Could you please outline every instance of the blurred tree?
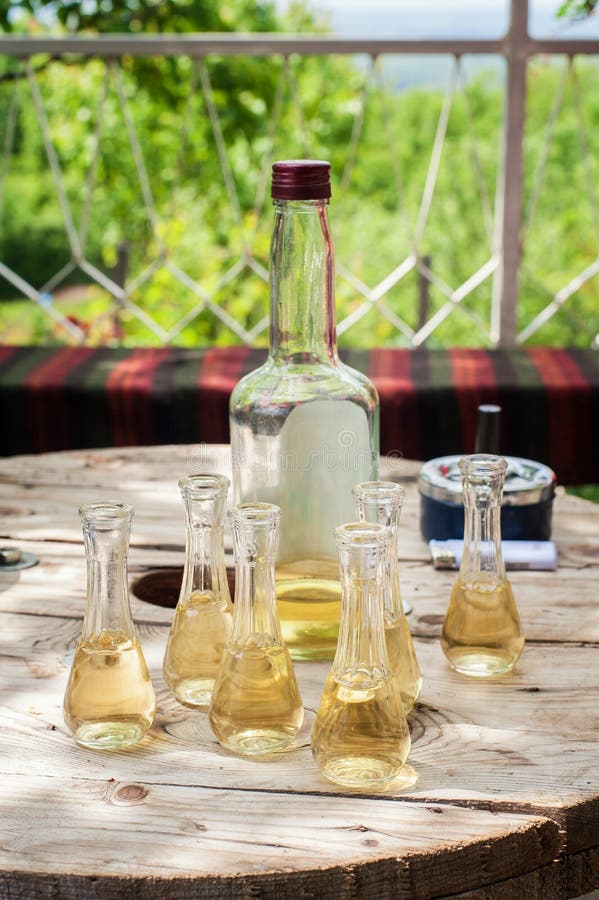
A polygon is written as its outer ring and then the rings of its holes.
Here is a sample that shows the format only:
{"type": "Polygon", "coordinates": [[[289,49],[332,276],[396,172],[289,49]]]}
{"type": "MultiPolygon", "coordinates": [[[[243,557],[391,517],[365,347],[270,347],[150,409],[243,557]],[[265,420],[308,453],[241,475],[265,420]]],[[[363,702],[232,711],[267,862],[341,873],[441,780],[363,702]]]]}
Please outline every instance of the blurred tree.
{"type": "MultiPolygon", "coordinates": [[[[80,221],[85,200],[84,185],[91,169],[95,169],[86,257],[108,272],[115,266],[119,245],[128,244],[130,274],[140,274],[149,264],[170,261],[200,281],[203,289],[212,295],[224,274],[249,252],[268,266],[268,231],[259,220],[265,206],[262,173],[265,160],[283,156],[329,156],[340,172],[355,115],[351,102],[363,77],[345,58],[293,58],[286,62],[281,56],[213,55],[203,58],[123,55],[114,65],[96,59],[80,60],[76,54],[58,59],[37,54],[32,60],[74,219],[80,221]],[[156,215],[152,222],[130,144],[132,127],[141,150],[156,215]],[[95,134],[101,120],[100,153],[94,163],[95,134]],[[277,109],[281,109],[278,128],[270,126],[277,109]],[[107,92],[100,116],[100,100],[107,77],[107,92]],[[216,133],[223,137],[220,151],[216,133]]],[[[0,0],[0,27],[13,31],[63,33],[259,31],[316,30],[315,19],[300,1],[282,18],[269,0],[65,0],[13,0],[8,7],[0,0]]],[[[27,84],[20,86],[15,135],[5,186],[4,215],[0,224],[0,258],[33,285],[40,288],[70,257],[63,221],[27,84]]],[[[162,266],[142,282],[133,299],[167,328],[198,299],[162,266]]],[[[266,294],[264,282],[248,269],[214,297],[236,318],[251,326],[264,315],[266,294]]],[[[7,57],[0,64],[0,145],[4,140],[15,79],[23,80],[26,73],[18,60],[7,57]]],[[[198,318],[181,340],[230,342],[232,334],[209,314],[198,318]]],[[[120,311],[126,334],[137,335],[139,324],[120,311]]],[[[10,297],[15,288],[0,278],[0,292],[10,297]]],[[[70,277],[74,281],[85,280],[85,274],[75,270],[70,277]]]]}
{"type": "MultiPolygon", "coordinates": [[[[217,306],[250,329],[262,320],[267,308],[267,288],[259,273],[244,262],[256,259],[266,271],[271,220],[264,174],[271,159],[310,156],[331,159],[335,179],[333,221],[338,258],[365,284],[375,285],[411,251],[411,229],[418,218],[442,96],[436,89],[395,92],[391,87],[371,88],[354,168],[348,165],[365,77],[364,66],[344,57],[278,56],[134,57],[125,53],[118,61],[35,55],[32,61],[74,221],[85,219],[86,183],[93,172],[85,258],[110,274],[122,244],[127,243],[133,300],[167,330],[196,304],[198,297],[173,276],[166,262],[185,272],[217,306]],[[132,151],[131,136],[135,136],[145,170],[142,178],[132,151]],[[148,215],[145,173],[154,215],[148,215]]],[[[6,148],[0,170],[0,260],[38,288],[71,259],[61,209],[24,70],[19,60],[0,56],[0,148],[6,148]]],[[[449,284],[459,284],[486,260],[488,253],[478,179],[473,178],[470,116],[478,139],[481,178],[493,205],[503,93],[499,82],[483,74],[455,96],[434,199],[421,250],[432,257],[435,274],[449,284]]],[[[285,20],[263,0],[0,0],[0,27],[12,31],[65,33],[317,30],[314,17],[300,1],[285,20]]],[[[520,307],[523,322],[531,320],[557,289],[596,258],[590,214],[582,209],[585,192],[575,110],[570,101],[557,123],[546,190],[538,200],[537,226],[526,238],[526,265],[534,273],[549,272],[547,289],[526,274],[520,307]]],[[[530,192],[560,76],[555,66],[540,63],[530,70],[525,189],[530,192]]],[[[541,332],[537,339],[556,344],[588,343],[587,333],[599,330],[594,282],[590,281],[541,332]]],[[[430,343],[477,345],[482,338],[472,325],[473,317],[487,318],[492,295],[487,281],[462,306],[471,316],[458,312],[445,320],[430,343]]],[[[594,65],[577,63],[592,165],[599,157],[599,96],[594,65]]],[[[202,313],[176,337],[177,343],[192,345],[225,344],[239,339],[209,311],[202,313]]],[[[343,340],[366,346],[401,341],[389,320],[372,310],[343,340]]],[[[387,298],[393,311],[415,326],[417,287],[416,275],[400,281],[387,298]]],[[[118,309],[118,325],[123,343],[160,342],[126,309],[118,309]]],[[[351,281],[338,280],[339,315],[353,311],[362,301],[351,281]]],[[[112,314],[108,296],[97,289],[84,316],[95,322],[112,314]]],[[[39,308],[40,329],[29,340],[64,340],[64,334],[52,335],[39,308]]],[[[447,300],[434,285],[430,293],[433,313],[447,300]]],[[[0,278],[0,294],[16,298],[15,287],[0,278]]],[[[561,6],[573,13],[582,0],[570,0],[561,6]]],[[[81,282],[85,274],[75,270],[70,278],[81,282]]]]}
{"type": "Polygon", "coordinates": [[[558,11],[558,17],[583,18],[593,13],[596,7],[598,0],[565,0],[560,7],[558,11]]]}
{"type": "Polygon", "coordinates": [[[224,4],[216,0],[127,0],[38,0],[8,0],[0,5],[0,26],[7,31],[11,31],[29,17],[39,21],[58,21],[68,32],[140,32],[149,33],[215,31],[219,32],[236,31],[276,31],[280,28],[273,3],[268,0],[230,0],[224,4]]]}

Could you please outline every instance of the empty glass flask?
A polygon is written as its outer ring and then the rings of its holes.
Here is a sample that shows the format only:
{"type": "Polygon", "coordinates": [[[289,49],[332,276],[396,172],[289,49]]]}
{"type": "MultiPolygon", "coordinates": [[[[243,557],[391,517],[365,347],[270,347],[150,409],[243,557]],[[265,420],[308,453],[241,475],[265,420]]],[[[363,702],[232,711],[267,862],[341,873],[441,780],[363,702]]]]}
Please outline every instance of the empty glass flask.
{"type": "Polygon", "coordinates": [[[106,501],[81,506],[80,511],[87,562],[87,603],[81,638],[78,643],[64,698],[64,719],[78,744],[89,748],[107,750],[118,749],[137,743],[151,726],[155,712],[155,695],[141,647],[136,636],[131,616],[127,580],[127,556],[132,508],[124,503],[106,501]]]}
{"type": "Polygon", "coordinates": [[[404,611],[401,594],[398,549],[398,530],[404,491],[402,486],[394,482],[378,481],[359,484],[353,490],[357,514],[360,521],[377,522],[388,527],[391,532],[390,550],[388,560],[388,572],[384,580],[384,629],[390,665],[396,674],[399,682],[405,714],[409,714],[420,694],[422,679],[413,641],[404,611]]]}
{"type": "Polygon", "coordinates": [[[511,669],[522,652],[524,641],[520,628],[519,617],[511,586],[506,576],[501,547],[500,516],[501,495],[507,464],[504,458],[494,455],[477,454],[461,458],[459,465],[462,479],[465,514],[464,549],[458,576],[452,592],[442,631],[441,645],[451,667],[464,674],[482,677],[503,674],[511,669]]]}
{"type": "Polygon", "coordinates": [[[230,418],[235,502],[266,501],[279,505],[282,513],[276,568],[276,589],[284,639],[295,659],[332,658],[336,644],[340,606],[340,587],[333,534],[335,526],[354,517],[351,490],[354,483],[378,477],[378,395],[372,383],[363,375],[343,364],[338,357],[334,319],[333,249],[326,211],[331,194],[329,162],[293,159],[273,164],[272,194],[275,210],[270,269],[270,350],[266,363],[240,380],[231,395],[230,418]]]}
{"type": "Polygon", "coordinates": [[[232,508],[231,515],[236,565],[235,603],[232,629],[217,676],[209,713],[210,722],[217,739],[228,749],[240,755],[264,756],[284,749],[293,741],[303,721],[303,706],[288,650],[282,638],[275,597],[274,566],[280,509],[274,505],[265,503],[248,503],[232,508]]]}
{"type": "Polygon", "coordinates": [[[311,743],[313,756],[322,773],[331,781],[347,786],[374,789],[383,788],[398,775],[408,756],[410,748],[410,735],[403,707],[398,680],[389,664],[384,630],[383,613],[385,581],[388,577],[388,559],[391,531],[383,525],[363,522],[344,525],[336,529],[342,588],[342,606],[338,645],[333,663],[327,679],[313,729],[311,743]]]}
{"type": "Polygon", "coordinates": [[[199,474],[180,479],[179,484],[185,507],[186,529],[186,554],[181,589],[166,648],[163,667],[165,681],[181,703],[193,707],[209,704],[216,676],[230,631],[232,618],[232,607],[227,578],[223,535],[226,500],[230,482],[224,475],[199,474]]]}

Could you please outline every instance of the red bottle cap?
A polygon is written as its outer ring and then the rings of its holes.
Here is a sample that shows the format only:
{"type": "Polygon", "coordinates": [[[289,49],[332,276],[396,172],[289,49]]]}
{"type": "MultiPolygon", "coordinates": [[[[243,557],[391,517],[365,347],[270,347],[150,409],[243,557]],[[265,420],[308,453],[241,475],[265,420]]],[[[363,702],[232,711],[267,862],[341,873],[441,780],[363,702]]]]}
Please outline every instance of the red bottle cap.
{"type": "Polygon", "coordinates": [[[322,160],[303,160],[287,160],[274,162],[272,169],[272,184],[271,195],[273,199],[290,200],[326,199],[331,197],[330,170],[330,163],[322,160]]]}

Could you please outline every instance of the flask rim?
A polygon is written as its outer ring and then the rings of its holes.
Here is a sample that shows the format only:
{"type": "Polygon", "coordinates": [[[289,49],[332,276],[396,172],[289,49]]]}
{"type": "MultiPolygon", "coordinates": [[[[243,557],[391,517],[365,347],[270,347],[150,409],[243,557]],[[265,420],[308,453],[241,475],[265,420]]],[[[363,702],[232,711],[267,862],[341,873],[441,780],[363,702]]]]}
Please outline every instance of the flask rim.
{"type": "Polygon", "coordinates": [[[184,499],[193,499],[206,500],[214,498],[218,496],[222,493],[227,493],[230,487],[230,481],[227,476],[217,473],[193,473],[180,479],[178,483],[181,494],[184,499]]]}
{"type": "Polygon", "coordinates": [[[100,500],[81,505],[79,509],[79,515],[84,523],[96,524],[100,525],[115,524],[121,522],[130,521],[134,515],[134,510],[132,506],[122,501],[106,500],[100,500]]]}
{"type": "Polygon", "coordinates": [[[230,508],[229,515],[233,523],[239,523],[245,525],[265,525],[269,526],[279,521],[281,512],[280,507],[271,503],[255,501],[249,501],[230,508]]]}
{"type": "Polygon", "coordinates": [[[473,454],[461,457],[458,463],[458,468],[463,477],[491,477],[489,478],[504,476],[507,469],[507,461],[503,456],[488,454],[473,454]]]}
{"type": "Polygon", "coordinates": [[[401,507],[405,494],[405,488],[400,484],[396,482],[379,480],[359,483],[352,488],[352,495],[357,499],[368,502],[389,503],[394,507],[401,507]]]}
{"type": "Polygon", "coordinates": [[[392,534],[391,528],[383,524],[371,522],[360,521],[341,524],[335,528],[335,536],[336,542],[339,547],[374,547],[389,544],[391,540],[392,534]]]}

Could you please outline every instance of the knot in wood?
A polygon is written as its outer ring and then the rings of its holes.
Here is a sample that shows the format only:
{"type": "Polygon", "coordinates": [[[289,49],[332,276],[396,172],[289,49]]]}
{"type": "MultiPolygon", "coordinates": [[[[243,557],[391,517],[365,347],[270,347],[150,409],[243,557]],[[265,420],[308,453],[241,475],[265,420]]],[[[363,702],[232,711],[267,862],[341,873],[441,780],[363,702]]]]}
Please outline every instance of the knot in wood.
{"type": "Polygon", "coordinates": [[[422,624],[434,626],[442,625],[444,621],[445,616],[441,614],[426,614],[418,617],[418,622],[422,624]]]}
{"type": "Polygon", "coordinates": [[[120,803],[134,804],[143,802],[148,793],[148,789],[138,784],[127,784],[119,787],[115,794],[115,800],[120,803]]]}

